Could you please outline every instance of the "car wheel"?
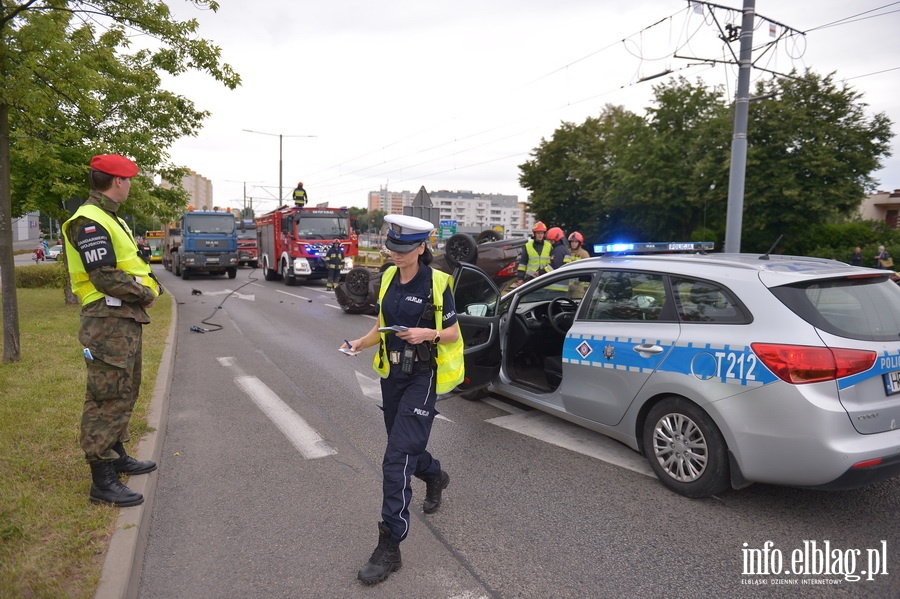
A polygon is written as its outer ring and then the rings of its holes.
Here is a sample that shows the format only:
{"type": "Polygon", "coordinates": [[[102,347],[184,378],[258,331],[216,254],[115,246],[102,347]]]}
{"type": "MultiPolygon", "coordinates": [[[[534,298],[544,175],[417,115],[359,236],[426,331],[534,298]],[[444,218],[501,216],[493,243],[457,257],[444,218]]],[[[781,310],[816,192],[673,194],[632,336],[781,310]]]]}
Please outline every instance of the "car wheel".
{"type": "Polygon", "coordinates": [[[670,397],[660,402],[651,409],[645,422],[643,434],[644,450],[651,467],[664,485],[677,493],[690,498],[708,497],[722,492],[730,486],[727,449],[723,436],[711,418],[700,408],[684,398],[670,397]]]}
{"type": "Polygon", "coordinates": [[[503,238],[502,234],[492,229],[488,229],[481,232],[476,238],[476,243],[479,244],[495,241],[501,241],[503,238]]]}
{"type": "Polygon", "coordinates": [[[449,265],[454,268],[458,267],[460,263],[464,262],[472,264],[476,263],[478,254],[478,250],[476,242],[471,236],[463,233],[459,233],[450,237],[445,246],[445,256],[449,265]]]}
{"type": "Polygon", "coordinates": [[[228,278],[232,279],[236,278],[237,272],[237,267],[231,267],[226,270],[228,278]]]}
{"type": "Polygon", "coordinates": [[[357,303],[362,303],[368,298],[369,290],[370,272],[366,267],[358,266],[350,270],[345,277],[343,284],[344,290],[349,298],[357,303]]]}

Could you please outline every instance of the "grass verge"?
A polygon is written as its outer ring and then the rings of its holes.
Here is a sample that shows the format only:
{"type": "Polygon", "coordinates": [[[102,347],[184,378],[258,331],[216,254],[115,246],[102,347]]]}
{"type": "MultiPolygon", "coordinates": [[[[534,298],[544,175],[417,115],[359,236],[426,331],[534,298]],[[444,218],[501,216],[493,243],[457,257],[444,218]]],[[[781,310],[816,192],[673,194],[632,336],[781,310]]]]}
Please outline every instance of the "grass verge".
{"type": "MultiPolygon", "coordinates": [[[[22,361],[12,364],[0,363],[0,553],[0,597],[92,598],[100,580],[102,563],[118,514],[117,508],[89,503],[90,474],[77,441],[86,374],[82,349],[77,339],[80,306],[65,304],[62,289],[17,289],[22,361]]],[[[132,451],[147,428],[147,412],[171,319],[171,294],[161,296],[150,312],[153,322],[143,329],[143,379],[140,397],[131,420],[132,451]]]]}

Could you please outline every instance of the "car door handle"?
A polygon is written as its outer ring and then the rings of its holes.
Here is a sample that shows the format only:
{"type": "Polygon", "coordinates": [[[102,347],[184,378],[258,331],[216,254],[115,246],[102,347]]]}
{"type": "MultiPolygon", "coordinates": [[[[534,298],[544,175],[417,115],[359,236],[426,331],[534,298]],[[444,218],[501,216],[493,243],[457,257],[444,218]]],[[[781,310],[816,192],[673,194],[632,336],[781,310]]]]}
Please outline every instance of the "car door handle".
{"type": "Polygon", "coordinates": [[[641,344],[633,347],[634,351],[640,354],[658,354],[663,352],[665,350],[661,346],[653,344],[641,344]]]}

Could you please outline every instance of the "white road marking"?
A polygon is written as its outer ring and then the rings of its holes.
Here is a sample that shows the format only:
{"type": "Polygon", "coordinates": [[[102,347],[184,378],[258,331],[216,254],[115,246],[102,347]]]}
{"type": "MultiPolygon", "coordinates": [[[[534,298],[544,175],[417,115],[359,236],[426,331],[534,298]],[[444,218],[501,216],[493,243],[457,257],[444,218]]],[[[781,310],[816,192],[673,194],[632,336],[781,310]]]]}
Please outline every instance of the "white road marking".
{"type": "Polygon", "coordinates": [[[336,454],[337,451],[324,441],[312,427],[277,396],[272,390],[256,377],[245,375],[237,365],[232,357],[217,358],[222,365],[236,372],[235,381],[262,411],[279,429],[303,456],[307,459],[314,459],[336,454]]]}
{"type": "Polygon", "coordinates": [[[518,414],[497,417],[486,421],[497,426],[621,467],[655,478],[655,474],[644,457],[629,448],[609,438],[546,413],[535,410],[518,414]]]}
{"type": "Polygon", "coordinates": [[[306,297],[280,290],[276,290],[277,292],[297,298],[309,301],[311,301],[311,298],[306,297]]]}
{"type": "Polygon", "coordinates": [[[340,306],[338,306],[330,304],[324,304],[325,306],[339,310],[341,310],[340,306]]]}
{"type": "Polygon", "coordinates": [[[232,290],[228,289],[221,290],[212,292],[203,292],[203,295],[215,296],[219,295],[223,295],[233,293],[234,297],[251,301],[255,301],[255,295],[250,294],[246,295],[236,291],[232,293],[232,290]]]}

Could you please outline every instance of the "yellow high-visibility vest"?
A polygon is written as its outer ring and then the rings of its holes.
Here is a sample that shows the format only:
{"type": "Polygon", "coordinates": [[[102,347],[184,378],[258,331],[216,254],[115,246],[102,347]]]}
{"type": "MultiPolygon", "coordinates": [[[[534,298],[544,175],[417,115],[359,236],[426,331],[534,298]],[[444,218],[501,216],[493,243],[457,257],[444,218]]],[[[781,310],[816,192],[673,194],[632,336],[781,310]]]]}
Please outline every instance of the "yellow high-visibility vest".
{"type": "MultiPolygon", "coordinates": [[[[437,377],[436,390],[438,394],[448,393],[464,380],[464,347],[461,331],[458,339],[452,343],[435,345],[437,369],[437,377]]],[[[443,326],[443,306],[437,304],[443,296],[452,279],[451,275],[432,269],[432,294],[438,309],[435,313],[435,326],[439,333],[443,326]]],[[[386,355],[387,338],[385,333],[381,333],[380,345],[373,362],[373,368],[381,378],[387,378],[390,370],[390,365],[386,355]]],[[[382,276],[379,292],[379,327],[386,326],[382,309],[383,299],[390,283],[397,271],[397,266],[392,266],[385,270],[382,276]]]]}
{"type": "Polygon", "coordinates": [[[151,275],[150,265],[140,257],[136,243],[130,230],[121,218],[114,218],[98,206],[91,204],[83,204],[76,212],[73,217],[65,222],[62,227],[71,279],[72,292],[81,300],[82,307],[104,297],[103,293],[97,290],[91,282],[80,255],[71,243],[67,231],[71,223],[79,217],[84,217],[101,225],[110,234],[114,252],[116,256],[116,268],[122,270],[158,295],[158,285],[151,275]]]}

